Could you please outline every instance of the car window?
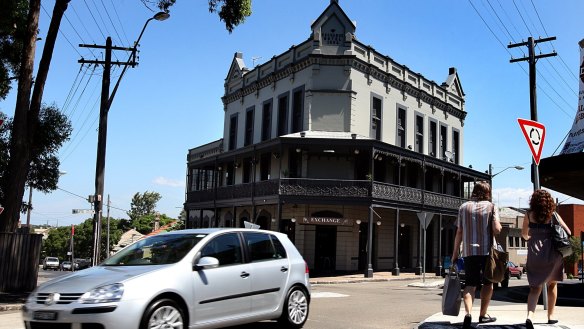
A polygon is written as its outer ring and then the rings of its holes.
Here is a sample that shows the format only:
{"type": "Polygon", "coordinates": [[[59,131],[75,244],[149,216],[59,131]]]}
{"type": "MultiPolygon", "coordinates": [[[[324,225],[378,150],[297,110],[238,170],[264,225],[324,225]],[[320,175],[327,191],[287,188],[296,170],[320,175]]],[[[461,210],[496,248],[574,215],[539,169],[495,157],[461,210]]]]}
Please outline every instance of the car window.
{"type": "Polygon", "coordinates": [[[196,244],[206,236],[205,234],[170,234],[164,235],[152,236],[137,242],[131,245],[104,261],[102,265],[113,266],[155,265],[159,265],[175,263],[182,259],[196,244]]]}
{"type": "Polygon", "coordinates": [[[219,266],[224,266],[237,264],[241,264],[243,259],[242,256],[242,251],[240,241],[238,235],[234,233],[230,233],[217,236],[206,244],[201,251],[201,257],[213,257],[219,259],[219,266]]]}
{"type": "Polygon", "coordinates": [[[244,233],[244,238],[250,252],[251,261],[253,262],[285,258],[286,256],[285,250],[279,240],[270,234],[260,233],[252,232],[254,233],[244,233]]]}

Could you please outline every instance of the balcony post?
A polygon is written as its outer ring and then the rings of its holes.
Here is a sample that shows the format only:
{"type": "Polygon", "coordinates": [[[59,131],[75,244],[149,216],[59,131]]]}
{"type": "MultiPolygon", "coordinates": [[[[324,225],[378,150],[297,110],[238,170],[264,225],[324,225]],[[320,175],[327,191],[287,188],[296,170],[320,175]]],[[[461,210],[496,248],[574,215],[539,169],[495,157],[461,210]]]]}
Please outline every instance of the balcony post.
{"type": "Polygon", "coordinates": [[[400,223],[399,225],[400,219],[400,210],[398,207],[396,210],[395,232],[394,243],[394,268],[392,272],[392,275],[397,276],[399,276],[400,272],[399,265],[398,265],[399,243],[399,231],[400,223]]]}

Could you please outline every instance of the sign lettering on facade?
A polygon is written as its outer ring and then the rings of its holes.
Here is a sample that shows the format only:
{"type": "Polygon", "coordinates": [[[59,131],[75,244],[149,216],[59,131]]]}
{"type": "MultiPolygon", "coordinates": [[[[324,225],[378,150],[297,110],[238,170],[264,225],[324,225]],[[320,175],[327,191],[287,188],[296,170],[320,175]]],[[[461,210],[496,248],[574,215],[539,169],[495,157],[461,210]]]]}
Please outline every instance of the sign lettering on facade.
{"type": "Polygon", "coordinates": [[[340,45],[345,41],[345,37],[343,33],[336,33],[330,32],[328,33],[326,32],[322,34],[323,43],[327,45],[340,45]]]}
{"type": "Polygon", "coordinates": [[[345,218],[341,218],[321,217],[304,217],[300,222],[300,224],[323,225],[349,226],[353,225],[354,220],[349,219],[345,218]]]}

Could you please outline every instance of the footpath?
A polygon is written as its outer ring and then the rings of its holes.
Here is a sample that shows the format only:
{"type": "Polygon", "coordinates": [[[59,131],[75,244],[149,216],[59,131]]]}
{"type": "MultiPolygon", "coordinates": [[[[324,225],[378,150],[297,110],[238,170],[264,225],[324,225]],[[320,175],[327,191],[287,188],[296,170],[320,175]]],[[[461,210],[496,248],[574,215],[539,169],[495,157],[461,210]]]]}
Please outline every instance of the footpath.
{"type": "MultiPolygon", "coordinates": [[[[558,328],[567,329],[584,329],[584,284],[577,280],[566,280],[558,285],[558,299],[554,316],[560,321],[554,325],[547,325],[547,312],[542,305],[538,305],[533,322],[535,328],[542,329],[558,328]]],[[[478,297],[475,301],[472,313],[473,317],[472,327],[476,328],[495,329],[525,329],[526,303],[529,288],[524,286],[506,288],[503,293],[496,292],[494,296],[503,296],[504,305],[490,305],[489,312],[492,316],[497,317],[497,321],[489,324],[478,324],[479,304],[478,297]]],[[[428,274],[424,277],[410,273],[403,273],[398,276],[394,276],[389,272],[374,272],[373,277],[365,278],[363,274],[355,274],[314,277],[310,279],[311,284],[318,285],[350,283],[396,281],[402,281],[409,286],[414,288],[441,289],[445,280],[432,274],[428,274]]],[[[27,294],[14,294],[0,293],[0,329],[14,328],[8,324],[16,320],[20,321],[20,313],[15,311],[21,310],[27,294]]],[[[417,329],[461,329],[464,315],[464,308],[462,305],[459,316],[446,316],[441,313],[430,314],[422,321],[412,328],[417,329]]],[[[39,284],[44,282],[40,276],[39,284]]]]}
{"type": "MultiPolygon", "coordinates": [[[[533,320],[534,328],[545,329],[557,328],[568,329],[584,329],[584,285],[578,280],[566,280],[558,285],[558,298],[554,314],[559,323],[553,325],[547,324],[547,312],[542,305],[538,305],[533,320]]],[[[491,305],[488,313],[497,318],[496,322],[488,324],[478,324],[479,306],[479,298],[475,299],[472,312],[473,318],[472,327],[490,329],[525,329],[526,303],[529,290],[527,286],[506,288],[504,293],[495,293],[503,296],[507,302],[503,305],[491,305]]],[[[403,272],[400,276],[394,276],[389,272],[375,272],[372,278],[365,278],[363,274],[356,274],[326,277],[319,277],[311,278],[311,284],[326,284],[372,282],[394,281],[398,280],[409,281],[408,286],[412,287],[434,289],[441,289],[445,280],[432,274],[427,274],[424,281],[421,276],[403,272]]],[[[441,313],[432,314],[415,326],[414,329],[461,329],[465,312],[462,304],[459,316],[446,316],[441,313]]]]}

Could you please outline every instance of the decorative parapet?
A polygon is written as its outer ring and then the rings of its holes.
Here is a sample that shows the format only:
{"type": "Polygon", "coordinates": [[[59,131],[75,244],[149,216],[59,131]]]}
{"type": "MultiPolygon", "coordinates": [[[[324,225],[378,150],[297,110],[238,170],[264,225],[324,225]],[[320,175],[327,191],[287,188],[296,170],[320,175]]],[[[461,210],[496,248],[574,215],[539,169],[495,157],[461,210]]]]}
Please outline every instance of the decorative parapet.
{"type": "Polygon", "coordinates": [[[187,162],[189,162],[212,156],[217,155],[223,152],[223,139],[215,141],[195,148],[189,150],[187,162]]]}

